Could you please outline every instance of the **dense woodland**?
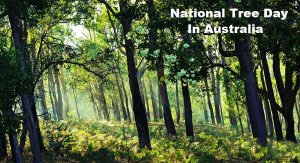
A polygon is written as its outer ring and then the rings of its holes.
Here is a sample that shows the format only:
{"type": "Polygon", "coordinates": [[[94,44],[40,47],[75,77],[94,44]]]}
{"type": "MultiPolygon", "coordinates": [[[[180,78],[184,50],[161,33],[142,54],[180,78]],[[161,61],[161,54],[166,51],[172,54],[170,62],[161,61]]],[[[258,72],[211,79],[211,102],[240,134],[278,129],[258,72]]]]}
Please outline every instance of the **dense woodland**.
{"type": "Polygon", "coordinates": [[[279,0],[257,0],[236,2],[232,0],[84,0],[0,0],[0,146],[0,159],[4,162],[143,162],[174,162],[257,161],[298,162],[300,158],[299,134],[300,130],[300,54],[300,0],[283,1],[279,0]],[[209,10],[229,9],[234,7],[243,10],[260,11],[266,8],[289,11],[287,20],[258,18],[222,19],[202,18],[178,19],[170,18],[170,8],[209,10]],[[264,28],[264,34],[187,34],[187,23],[203,27],[208,23],[216,26],[256,24],[264,28]]]}

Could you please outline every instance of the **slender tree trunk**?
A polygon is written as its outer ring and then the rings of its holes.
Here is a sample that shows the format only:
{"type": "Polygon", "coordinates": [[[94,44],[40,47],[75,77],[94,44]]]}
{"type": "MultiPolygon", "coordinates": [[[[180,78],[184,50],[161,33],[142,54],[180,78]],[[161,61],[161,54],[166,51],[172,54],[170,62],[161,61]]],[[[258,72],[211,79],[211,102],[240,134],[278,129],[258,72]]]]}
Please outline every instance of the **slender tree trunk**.
{"type": "Polygon", "coordinates": [[[20,148],[20,152],[23,153],[26,142],[27,132],[28,134],[27,130],[28,132],[26,125],[25,120],[22,124],[22,131],[20,139],[20,143],[19,148],[20,148]]]}
{"type": "MultiPolygon", "coordinates": [[[[164,78],[165,74],[164,73],[164,59],[162,54],[161,53],[157,59],[157,73],[158,81],[160,96],[162,102],[163,108],[163,113],[165,125],[167,130],[167,134],[171,135],[176,136],[176,131],[173,119],[170,108],[170,103],[169,101],[167,87],[165,82],[163,78],[164,78]]],[[[158,36],[157,30],[158,30],[157,26],[153,24],[156,21],[157,17],[156,11],[154,6],[154,2],[155,1],[151,0],[146,1],[146,2],[148,6],[148,12],[150,24],[149,41],[151,45],[149,50],[151,54],[152,53],[157,49],[159,48],[157,41],[158,36]]]]}
{"type": "Polygon", "coordinates": [[[22,158],[20,150],[18,144],[17,137],[13,129],[10,129],[9,137],[11,150],[13,161],[15,163],[22,163],[22,158]]]}
{"type": "Polygon", "coordinates": [[[123,93],[120,85],[119,79],[117,75],[117,73],[115,73],[116,83],[118,91],[121,104],[121,107],[123,115],[124,121],[127,121],[128,117],[127,115],[125,106],[123,97],[123,93]]]}
{"type": "Polygon", "coordinates": [[[48,84],[50,97],[52,105],[53,115],[54,119],[56,120],[60,119],[58,118],[57,107],[57,103],[58,105],[57,98],[55,88],[54,79],[53,81],[53,76],[51,68],[49,69],[48,70],[48,84]]]}
{"type": "Polygon", "coordinates": [[[209,120],[207,106],[206,102],[204,99],[203,108],[205,121],[207,123],[209,123],[209,120]]]}
{"type": "Polygon", "coordinates": [[[33,92],[30,97],[31,105],[31,110],[33,115],[33,119],[36,125],[38,139],[40,147],[40,151],[43,152],[47,149],[45,147],[44,145],[42,136],[40,128],[39,121],[37,113],[35,98],[33,92]]]}
{"type": "Polygon", "coordinates": [[[184,113],[185,119],[186,135],[187,136],[195,137],[194,136],[193,126],[192,113],[191,102],[190,98],[189,87],[188,83],[183,83],[185,82],[181,81],[182,85],[182,92],[183,94],[185,114],[184,113]]]}
{"type": "Polygon", "coordinates": [[[81,119],[81,117],[79,111],[78,104],[78,100],[76,88],[72,88],[73,95],[75,103],[75,106],[78,118],[81,119]]]}
{"type": "Polygon", "coordinates": [[[104,92],[104,87],[103,83],[100,83],[99,86],[99,99],[100,97],[99,101],[100,101],[103,112],[103,114],[106,120],[109,121],[110,121],[110,117],[107,105],[106,98],[104,92]]]}
{"type": "Polygon", "coordinates": [[[207,79],[205,79],[206,94],[209,108],[210,112],[210,115],[212,124],[215,124],[215,118],[212,105],[211,103],[209,89],[207,79]]]}
{"type": "Polygon", "coordinates": [[[280,123],[280,122],[277,109],[276,108],[276,103],[273,88],[270,73],[268,63],[266,57],[266,52],[265,54],[262,50],[260,53],[260,54],[262,62],[262,69],[263,67],[265,81],[268,92],[268,97],[270,101],[272,114],[273,116],[273,121],[275,129],[276,136],[277,140],[283,140],[282,127],[280,123]]]}
{"type": "Polygon", "coordinates": [[[90,95],[90,99],[93,105],[94,115],[96,120],[100,120],[101,119],[100,115],[101,117],[101,114],[99,114],[99,109],[96,103],[95,98],[92,87],[91,85],[89,89],[90,95]]]}
{"type": "MultiPolygon", "coordinates": [[[[20,63],[21,71],[23,73],[24,77],[28,79],[29,83],[30,83],[31,78],[33,75],[32,68],[31,70],[32,65],[31,61],[27,52],[27,30],[26,21],[24,24],[22,21],[17,15],[16,11],[18,11],[12,6],[8,6],[8,13],[9,21],[11,26],[13,39],[17,50],[20,63]]],[[[22,107],[24,112],[27,116],[25,118],[26,123],[28,128],[32,154],[33,156],[33,161],[34,163],[38,163],[42,162],[42,159],[41,154],[36,125],[34,121],[32,112],[31,107],[32,109],[32,104],[30,98],[30,92],[33,92],[33,84],[28,86],[30,90],[26,90],[29,89],[24,87],[21,93],[21,97],[22,107]]]]}
{"type": "Polygon", "coordinates": [[[216,116],[217,124],[221,124],[222,120],[221,122],[221,117],[218,98],[216,87],[215,74],[212,68],[211,70],[211,81],[212,89],[214,100],[215,108],[215,112],[216,116]]]}
{"type": "Polygon", "coordinates": [[[132,122],[131,117],[130,111],[129,102],[127,94],[125,87],[124,81],[121,74],[119,74],[121,80],[122,88],[124,93],[125,99],[126,109],[128,117],[129,123],[131,123],[132,122]]]}
{"type": "Polygon", "coordinates": [[[244,128],[242,122],[242,117],[240,111],[239,105],[237,99],[236,102],[236,106],[238,113],[238,117],[241,128],[242,135],[244,135],[244,128]]]}
{"type": "Polygon", "coordinates": [[[48,118],[48,114],[47,116],[48,111],[47,107],[46,102],[45,94],[43,77],[41,77],[39,83],[38,82],[38,87],[40,102],[41,105],[43,118],[47,120],[48,118]]]}
{"type": "Polygon", "coordinates": [[[154,121],[158,121],[158,116],[157,103],[154,92],[152,82],[148,76],[149,85],[150,89],[150,93],[152,105],[153,111],[153,117],[154,121]]]}
{"type": "Polygon", "coordinates": [[[300,131],[300,114],[299,107],[300,107],[298,102],[296,102],[296,111],[298,119],[297,129],[299,133],[300,131]]]}
{"type": "MultiPolygon", "coordinates": [[[[223,77],[225,89],[226,97],[228,104],[228,112],[229,120],[231,127],[236,128],[237,132],[239,132],[237,124],[237,121],[235,113],[233,109],[231,108],[233,108],[232,99],[230,92],[230,84],[229,86],[230,79],[227,71],[224,71],[223,73],[223,77]]],[[[223,65],[227,65],[226,60],[223,56],[221,56],[222,62],[223,65]]]]}
{"type": "Polygon", "coordinates": [[[54,74],[55,82],[54,82],[56,86],[57,94],[57,106],[58,120],[63,120],[63,108],[62,95],[60,82],[59,77],[59,72],[58,65],[54,65],[54,74]]]}
{"type": "MultiPolygon", "coordinates": [[[[270,135],[273,139],[274,133],[274,129],[272,117],[271,112],[269,101],[267,97],[265,97],[264,100],[265,107],[266,117],[268,119],[268,123],[270,132],[270,135]]],[[[261,70],[262,68],[261,72],[260,77],[261,75],[261,80],[263,88],[263,90],[266,90],[266,86],[265,81],[263,75],[263,70],[261,65],[261,70]]]]}
{"type": "Polygon", "coordinates": [[[222,123],[224,126],[224,118],[222,105],[221,100],[221,86],[220,71],[220,67],[217,67],[216,75],[216,79],[217,83],[216,81],[217,87],[216,86],[217,101],[218,105],[219,105],[221,117],[222,123]]]}
{"type": "Polygon", "coordinates": [[[146,113],[148,121],[150,121],[151,120],[150,115],[149,98],[148,100],[147,89],[144,81],[142,84],[142,85],[144,92],[143,90],[144,96],[144,100],[146,108],[146,113]]]}
{"type": "Polygon", "coordinates": [[[159,119],[162,119],[163,117],[163,113],[162,109],[163,105],[162,106],[162,101],[159,89],[159,85],[157,88],[158,88],[157,92],[158,102],[158,107],[159,119]]]}
{"type": "MultiPolygon", "coordinates": [[[[176,81],[176,121],[178,125],[180,121],[180,109],[179,94],[178,85],[178,81],[176,81]]],[[[206,116],[208,115],[206,114],[205,114],[206,116]]]]}
{"type": "Polygon", "coordinates": [[[60,68],[60,78],[62,89],[63,98],[64,102],[63,101],[64,107],[63,105],[64,111],[64,113],[67,118],[68,114],[68,113],[70,110],[69,100],[68,95],[67,88],[65,80],[64,68],[63,65],[60,68]]]}
{"type": "Polygon", "coordinates": [[[132,97],[133,104],[133,108],[135,119],[136,125],[138,132],[139,144],[139,148],[146,148],[144,147],[151,149],[149,131],[147,119],[145,111],[145,106],[144,106],[140,92],[137,76],[137,71],[134,56],[134,45],[132,41],[132,40],[127,37],[127,34],[131,31],[132,19],[130,19],[130,16],[126,15],[126,9],[128,9],[128,2],[124,1],[119,1],[120,8],[120,12],[124,14],[119,18],[119,19],[123,29],[123,34],[125,41],[125,48],[127,60],[127,64],[129,80],[132,97]]]}

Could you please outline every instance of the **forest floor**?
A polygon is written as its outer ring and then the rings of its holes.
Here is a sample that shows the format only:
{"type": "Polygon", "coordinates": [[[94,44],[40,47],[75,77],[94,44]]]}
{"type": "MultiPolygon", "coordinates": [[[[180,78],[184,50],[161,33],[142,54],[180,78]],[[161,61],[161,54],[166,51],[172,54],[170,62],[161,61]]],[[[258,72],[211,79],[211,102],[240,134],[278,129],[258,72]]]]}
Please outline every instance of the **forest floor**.
{"type": "MultiPolygon", "coordinates": [[[[58,122],[49,121],[42,123],[42,129],[45,145],[48,151],[44,153],[44,158],[45,162],[121,162],[213,162],[270,162],[292,162],[300,158],[300,146],[292,143],[284,142],[269,141],[268,147],[263,147],[257,144],[255,139],[253,139],[249,133],[242,136],[235,131],[227,127],[221,126],[216,126],[200,124],[195,126],[195,138],[191,139],[184,136],[184,125],[177,126],[178,138],[167,138],[163,123],[149,123],[149,126],[151,138],[152,150],[139,150],[137,147],[138,141],[134,124],[115,122],[78,121],[73,120],[58,122]]],[[[28,142],[27,143],[25,153],[25,162],[31,162],[29,151],[28,142]]]]}

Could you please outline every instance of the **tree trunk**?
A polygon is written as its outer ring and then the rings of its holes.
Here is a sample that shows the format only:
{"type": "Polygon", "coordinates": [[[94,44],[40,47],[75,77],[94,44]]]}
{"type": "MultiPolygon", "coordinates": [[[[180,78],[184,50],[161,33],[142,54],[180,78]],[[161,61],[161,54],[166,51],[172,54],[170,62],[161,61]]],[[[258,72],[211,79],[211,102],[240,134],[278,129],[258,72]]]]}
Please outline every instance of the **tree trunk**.
{"type": "Polygon", "coordinates": [[[142,101],[142,98],[140,92],[137,76],[137,70],[135,65],[134,52],[134,45],[131,39],[128,38],[127,35],[131,30],[132,19],[130,19],[131,16],[126,15],[126,9],[128,9],[128,2],[124,1],[119,1],[120,8],[120,12],[124,14],[120,16],[120,21],[122,25],[123,30],[123,34],[125,41],[125,48],[127,60],[127,64],[129,80],[131,93],[132,94],[133,108],[135,119],[136,125],[138,132],[139,144],[139,148],[143,148],[147,147],[147,148],[151,149],[149,132],[147,119],[145,111],[145,107],[142,101]]]}
{"type": "Polygon", "coordinates": [[[99,114],[99,109],[97,103],[96,105],[95,97],[93,92],[92,85],[91,85],[89,89],[90,95],[90,99],[93,105],[94,115],[96,120],[100,120],[101,118],[101,114],[99,114]]]}
{"type": "MultiPolygon", "coordinates": [[[[165,82],[163,78],[164,78],[165,74],[164,73],[164,59],[162,54],[160,54],[157,59],[157,73],[158,81],[160,96],[162,102],[163,110],[163,114],[165,125],[167,130],[167,134],[170,135],[176,136],[176,131],[175,127],[170,108],[170,105],[168,95],[167,87],[165,82]]],[[[148,6],[148,12],[150,24],[149,39],[149,41],[151,45],[149,49],[149,53],[153,53],[155,50],[159,48],[159,47],[157,43],[158,35],[157,31],[158,29],[156,25],[154,25],[154,21],[155,22],[157,18],[156,11],[155,9],[153,0],[149,0],[146,2],[148,6]]]]}
{"type": "MultiPolygon", "coordinates": [[[[239,105],[237,99],[236,102],[236,106],[238,113],[238,117],[241,128],[242,135],[244,135],[244,128],[242,122],[242,114],[241,116],[239,105]]],[[[248,122],[248,121],[247,120],[247,122],[248,122]]]]}
{"type": "Polygon", "coordinates": [[[293,142],[297,142],[297,140],[295,134],[294,125],[295,123],[293,115],[293,112],[287,112],[285,120],[286,122],[286,140],[292,141],[293,142]]]}
{"type": "Polygon", "coordinates": [[[73,95],[75,103],[76,112],[79,119],[81,119],[80,112],[79,114],[78,101],[76,88],[72,88],[73,95]]]}
{"type": "Polygon", "coordinates": [[[26,142],[27,132],[28,131],[26,125],[25,120],[22,124],[22,131],[20,139],[20,143],[19,148],[20,148],[20,152],[23,153],[26,142]]]}
{"type": "Polygon", "coordinates": [[[222,123],[221,118],[219,103],[217,92],[216,87],[215,74],[212,68],[211,71],[211,81],[212,89],[214,100],[215,108],[215,112],[216,116],[217,124],[221,124],[222,123]]]}
{"type": "Polygon", "coordinates": [[[187,136],[189,136],[194,137],[193,124],[192,115],[192,111],[190,98],[189,87],[188,83],[183,83],[185,82],[181,81],[182,85],[182,90],[184,102],[184,108],[185,112],[184,113],[185,119],[186,135],[187,136]]]}
{"type": "MultiPolygon", "coordinates": [[[[270,107],[269,101],[267,97],[264,97],[264,101],[265,107],[266,117],[268,120],[269,129],[270,133],[270,137],[272,137],[273,139],[274,133],[274,129],[272,117],[270,107]]],[[[261,75],[261,79],[263,90],[266,90],[266,86],[265,81],[263,75],[263,70],[261,65],[261,70],[262,68],[261,72],[260,77],[261,75]]],[[[277,117],[278,119],[278,114],[277,117]]]]}
{"type": "MultiPolygon", "coordinates": [[[[178,85],[178,81],[176,81],[176,121],[178,125],[180,121],[180,109],[179,94],[178,85]]],[[[206,116],[208,115],[206,114],[205,114],[206,116]]]]}
{"type": "Polygon", "coordinates": [[[152,105],[153,111],[153,117],[154,121],[158,121],[158,116],[157,103],[154,92],[152,82],[148,76],[149,85],[150,89],[150,93],[152,105]]]}
{"type": "Polygon", "coordinates": [[[122,88],[124,93],[125,99],[126,109],[128,117],[129,123],[131,123],[132,122],[131,117],[129,105],[129,102],[127,94],[125,87],[124,81],[121,74],[119,74],[121,80],[122,88]]]}
{"type": "Polygon", "coordinates": [[[159,119],[162,119],[163,117],[163,113],[162,109],[163,105],[162,107],[162,101],[159,89],[159,86],[157,85],[158,86],[157,89],[158,87],[157,91],[158,105],[158,106],[159,119]]]}
{"type": "Polygon", "coordinates": [[[64,67],[62,66],[64,65],[60,66],[60,78],[62,89],[63,98],[64,102],[63,101],[64,107],[63,105],[64,111],[64,113],[67,118],[68,114],[68,113],[70,110],[69,100],[68,95],[67,88],[65,80],[64,67]]]}
{"type": "Polygon", "coordinates": [[[296,81],[296,83],[294,87],[293,80],[293,74],[295,73],[292,69],[290,64],[286,64],[285,71],[285,84],[283,84],[283,81],[280,69],[280,60],[279,51],[274,52],[273,61],[273,66],[274,76],[276,80],[276,83],[279,94],[280,99],[281,99],[283,114],[286,124],[286,140],[288,140],[296,143],[297,141],[296,140],[294,126],[295,121],[294,123],[293,111],[296,100],[296,96],[299,89],[300,84],[300,80],[298,75],[296,81]]]}
{"type": "Polygon", "coordinates": [[[106,120],[109,121],[110,121],[110,116],[108,110],[106,99],[104,92],[104,87],[103,83],[100,83],[99,86],[99,101],[100,101],[103,112],[103,114],[106,120]]]}
{"type": "Polygon", "coordinates": [[[145,82],[142,82],[142,86],[144,91],[143,90],[144,95],[143,93],[144,97],[144,100],[146,108],[146,113],[148,121],[150,121],[151,120],[150,115],[149,98],[148,100],[147,90],[145,82]]]}
{"type": "Polygon", "coordinates": [[[224,118],[222,106],[221,99],[221,87],[220,72],[220,67],[217,67],[216,76],[216,82],[217,80],[216,84],[217,84],[216,88],[217,102],[219,106],[220,110],[222,124],[224,125],[224,118]]]}
{"type": "Polygon", "coordinates": [[[127,115],[125,106],[123,97],[123,93],[120,85],[119,79],[117,75],[117,73],[115,73],[116,83],[118,91],[121,104],[121,107],[123,115],[124,121],[127,121],[128,117],[127,115]]]}
{"type": "Polygon", "coordinates": [[[115,97],[112,95],[110,95],[112,109],[114,113],[114,117],[116,121],[121,121],[120,110],[119,111],[118,101],[116,101],[115,97]]]}
{"type": "Polygon", "coordinates": [[[32,149],[33,161],[34,163],[38,163],[42,162],[42,159],[41,154],[36,125],[33,118],[32,109],[31,111],[32,106],[31,105],[30,92],[33,92],[33,81],[31,81],[33,75],[32,68],[31,70],[32,65],[31,61],[27,52],[27,30],[26,23],[23,24],[21,19],[18,17],[16,12],[14,11],[19,11],[10,6],[8,7],[8,11],[9,21],[11,26],[13,39],[17,50],[20,64],[21,71],[30,84],[27,89],[25,86],[20,94],[21,96],[22,107],[24,112],[27,116],[25,118],[26,124],[28,128],[30,141],[31,151],[32,149]]]}
{"type": "Polygon", "coordinates": [[[263,145],[267,145],[267,137],[266,139],[267,134],[264,116],[262,111],[263,111],[258,98],[256,81],[256,77],[253,71],[253,68],[251,59],[250,55],[249,42],[250,42],[249,37],[243,37],[245,38],[237,39],[235,42],[236,52],[240,65],[240,70],[241,74],[245,77],[244,82],[246,98],[247,105],[250,122],[251,123],[252,133],[254,137],[259,139],[259,142],[263,145]]]}
{"type": "Polygon", "coordinates": [[[296,111],[298,119],[297,129],[299,133],[300,131],[300,114],[299,107],[300,107],[298,102],[296,102],[296,111]]]}
{"type": "Polygon", "coordinates": [[[5,133],[4,134],[4,129],[1,128],[0,137],[0,161],[2,160],[8,156],[7,149],[7,139],[5,133]]]}
{"type": "Polygon", "coordinates": [[[205,79],[206,94],[207,98],[208,105],[209,107],[211,120],[212,124],[215,124],[215,118],[212,105],[210,98],[210,96],[208,84],[207,79],[205,79]]]}
{"type": "Polygon", "coordinates": [[[10,142],[11,152],[13,160],[14,163],[22,163],[22,158],[20,150],[18,144],[17,137],[14,130],[12,129],[10,129],[9,138],[10,142]]]}
{"type": "Polygon", "coordinates": [[[50,69],[48,69],[48,88],[50,100],[53,114],[52,117],[53,115],[54,120],[57,120],[55,109],[56,105],[55,107],[55,104],[52,93],[52,88],[51,90],[52,86],[50,80],[50,72],[51,74],[50,69]]]}
{"type": "Polygon", "coordinates": [[[202,106],[203,106],[204,116],[206,124],[207,123],[209,123],[209,120],[207,106],[205,99],[204,102],[202,106]]]}
{"type": "Polygon", "coordinates": [[[47,108],[45,95],[44,88],[44,84],[43,77],[41,77],[39,83],[38,82],[38,87],[40,102],[42,110],[42,114],[44,119],[48,120],[49,116],[48,118],[47,112],[48,114],[48,110],[47,108]]]}
{"type": "MultiPolygon", "coordinates": [[[[234,110],[231,108],[233,108],[232,99],[230,92],[230,86],[229,84],[230,80],[229,75],[227,71],[224,71],[223,73],[223,77],[225,89],[226,97],[228,104],[228,110],[229,120],[231,127],[235,128],[237,131],[238,132],[237,120],[234,110]]],[[[227,65],[225,58],[222,56],[221,55],[222,63],[223,65],[227,65]]]]}
{"type": "Polygon", "coordinates": [[[276,136],[277,140],[283,140],[282,127],[280,123],[280,122],[277,109],[276,108],[276,103],[273,88],[270,73],[268,63],[266,57],[266,53],[265,53],[262,51],[261,50],[260,54],[262,62],[262,67],[264,72],[264,76],[267,90],[268,90],[268,97],[270,101],[272,114],[273,116],[273,121],[275,129],[276,136]]]}
{"type": "Polygon", "coordinates": [[[53,116],[55,120],[58,120],[57,105],[58,101],[57,103],[57,98],[55,88],[55,86],[53,78],[52,70],[50,67],[48,70],[48,81],[49,93],[52,106],[53,116]]]}
{"type": "Polygon", "coordinates": [[[59,72],[58,65],[54,65],[54,72],[55,82],[57,93],[57,110],[58,116],[57,114],[58,120],[63,120],[63,108],[62,95],[60,83],[59,76],[59,72]]]}

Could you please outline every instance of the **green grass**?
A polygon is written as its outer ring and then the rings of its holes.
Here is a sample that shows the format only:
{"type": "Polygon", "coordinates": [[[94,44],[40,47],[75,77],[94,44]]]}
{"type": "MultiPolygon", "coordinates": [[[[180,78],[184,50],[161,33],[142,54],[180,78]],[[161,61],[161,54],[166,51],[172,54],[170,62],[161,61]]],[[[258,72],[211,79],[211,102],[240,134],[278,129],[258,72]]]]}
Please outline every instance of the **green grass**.
{"type": "MultiPolygon", "coordinates": [[[[234,131],[229,128],[221,126],[199,125],[195,125],[195,137],[193,140],[184,136],[184,125],[177,126],[178,138],[167,138],[164,127],[162,123],[150,123],[149,127],[150,131],[152,150],[139,150],[137,147],[138,140],[134,124],[90,121],[76,121],[48,122],[42,123],[42,130],[47,151],[44,155],[45,162],[156,162],[219,162],[217,161],[226,162],[291,162],[300,158],[300,146],[292,143],[284,142],[278,142],[269,140],[269,144],[266,148],[261,146],[248,134],[241,136],[237,135],[234,131]]],[[[25,160],[30,161],[29,147],[27,145],[26,150],[27,154],[25,160]]]]}

